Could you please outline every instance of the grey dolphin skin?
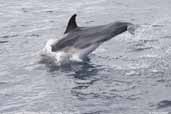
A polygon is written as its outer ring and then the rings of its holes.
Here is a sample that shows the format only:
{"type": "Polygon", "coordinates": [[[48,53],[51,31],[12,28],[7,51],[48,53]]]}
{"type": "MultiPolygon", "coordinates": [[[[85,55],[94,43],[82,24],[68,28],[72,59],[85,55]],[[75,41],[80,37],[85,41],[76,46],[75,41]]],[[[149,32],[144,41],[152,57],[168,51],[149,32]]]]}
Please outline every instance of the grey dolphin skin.
{"type": "Polygon", "coordinates": [[[66,34],[63,38],[56,43],[52,45],[52,51],[54,52],[62,50],[68,50],[68,48],[73,48],[81,50],[85,49],[92,46],[92,48],[83,55],[87,55],[94,50],[101,44],[104,42],[109,40],[113,38],[113,37],[118,35],[126,31],[129,31],[132,35],[134,31],[133,27],[133,24],[128,22],[115,22],[104,25],[89,27],[79,27],[76,22],[76,14],[74,14],[69,20],[66,30],[65,30],[64,34],[66,34]]]}

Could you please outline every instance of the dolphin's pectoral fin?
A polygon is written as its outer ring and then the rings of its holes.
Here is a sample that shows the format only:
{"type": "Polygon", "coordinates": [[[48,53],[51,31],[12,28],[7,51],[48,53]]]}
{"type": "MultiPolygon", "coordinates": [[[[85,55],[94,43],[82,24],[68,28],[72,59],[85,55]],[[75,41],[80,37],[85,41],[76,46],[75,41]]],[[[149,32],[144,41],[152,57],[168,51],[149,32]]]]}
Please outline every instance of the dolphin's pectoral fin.
{"type": "Polygon", "coordinates": [[[68,24],[64,33],[65,34],[73,30],[78,27],[76,21],[76,17],[77,15],[75,13],[74,16],[73,14],[69,20],[68,24]]]}

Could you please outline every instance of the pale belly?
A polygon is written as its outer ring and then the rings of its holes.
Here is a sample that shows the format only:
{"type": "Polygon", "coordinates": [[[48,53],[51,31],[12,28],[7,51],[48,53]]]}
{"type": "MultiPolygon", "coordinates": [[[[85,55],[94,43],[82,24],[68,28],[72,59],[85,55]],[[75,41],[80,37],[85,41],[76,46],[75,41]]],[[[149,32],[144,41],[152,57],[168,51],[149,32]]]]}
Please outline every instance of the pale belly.
{"type": "Polygon", "coordinates": [[[71,61],[82,62],[83,62],[84,58],[85,58],[99,46],[101,44],[95,44],[91,45],[86,48],[82,49],[78,49],[73,47],[67,47],[62,50],[54,52],[52,50],[52,45],[58,41],[55,39],[50,39],[46,44],[46,45],[42,51],[41,54],[43,56],[49,57],[49,59],[53,59],[55,63],[57,63],[59,65],[67,63],[71,61]]]}

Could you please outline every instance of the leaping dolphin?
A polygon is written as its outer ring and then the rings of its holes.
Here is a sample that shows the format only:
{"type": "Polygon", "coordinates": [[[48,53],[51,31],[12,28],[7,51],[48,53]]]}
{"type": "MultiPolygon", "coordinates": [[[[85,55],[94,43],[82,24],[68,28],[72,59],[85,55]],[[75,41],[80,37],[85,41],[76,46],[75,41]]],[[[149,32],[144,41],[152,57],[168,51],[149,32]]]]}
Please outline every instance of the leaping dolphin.
{"type": "Polygon", "coordinates": [[[67,60],[76,61],[82,61],[93,51],[99,46],[103,43],[122,33],[126,31],[130,32],[132,35],[134,32],[134,26],[132,23],[126,22],[119,22],[121,21],[111,23],[104,25],[89,27],[79,27],[76,22],[76,14],[73,14],[69,20],[68,24],[64,33],[64,37],[62,39],[54,41],[50,40],[47,44],[45,48],[46,52],[49,54],[53,55],[54,58],[55,56],[56,61],[61,64],[63,62],[67,60]]]}

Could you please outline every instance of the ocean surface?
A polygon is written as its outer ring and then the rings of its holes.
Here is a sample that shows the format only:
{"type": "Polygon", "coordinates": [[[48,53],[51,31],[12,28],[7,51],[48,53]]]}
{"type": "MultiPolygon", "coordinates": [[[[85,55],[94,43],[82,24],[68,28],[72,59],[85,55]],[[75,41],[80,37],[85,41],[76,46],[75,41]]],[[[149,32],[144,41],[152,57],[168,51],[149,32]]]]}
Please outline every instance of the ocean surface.
{"type": "Polygon", "coordinates": [[[0,0],[0,113],[11,112],[51,112],[71,114],[148,114],[152,112],[171,112],[171,0],[78,0],[4,0],[0,0]],[[105,43],[90,55],[90,62],[85,64],[71,64],[64,67],[60,67],[48,62],[42,62],[39,53],[44,47],[46,43],[49,39],[57,39],[61,38],[66,27],[68,19],[75,13],[77,13],[77,21],[80,26],[90,26],[101,25],[120,20],[134,23],[140,25],[134,36],[126,32],[105,43]]]}

